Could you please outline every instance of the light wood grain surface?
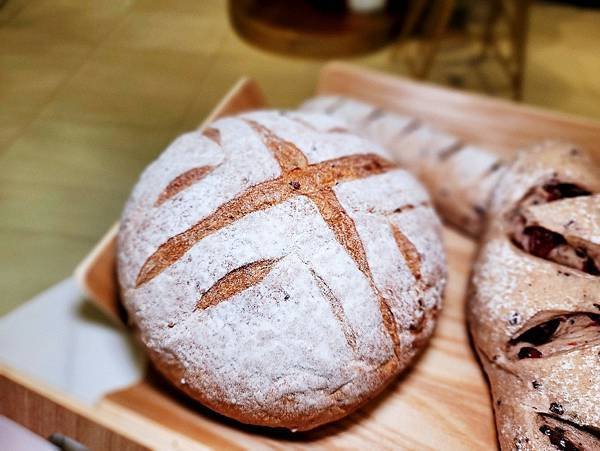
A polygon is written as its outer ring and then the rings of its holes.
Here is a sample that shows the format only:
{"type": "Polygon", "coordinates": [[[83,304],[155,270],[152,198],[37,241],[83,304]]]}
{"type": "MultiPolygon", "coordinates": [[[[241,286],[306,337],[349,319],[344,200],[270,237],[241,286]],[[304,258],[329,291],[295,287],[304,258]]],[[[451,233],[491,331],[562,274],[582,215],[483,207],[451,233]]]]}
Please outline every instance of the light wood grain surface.
{"type": "Polygon", "coordinates": [[[175,432],[150,419],[126,411],[107,408],[83,406],[80,402],[49,387],[40,381],[0,364],[0,414],[21,424],[42,437],[48,437],[54,433],[59,433],[86,445],[92,450],[140,451],[154,449],[168,451],[200,451],[209,449],[209,447],[175,432]]]}

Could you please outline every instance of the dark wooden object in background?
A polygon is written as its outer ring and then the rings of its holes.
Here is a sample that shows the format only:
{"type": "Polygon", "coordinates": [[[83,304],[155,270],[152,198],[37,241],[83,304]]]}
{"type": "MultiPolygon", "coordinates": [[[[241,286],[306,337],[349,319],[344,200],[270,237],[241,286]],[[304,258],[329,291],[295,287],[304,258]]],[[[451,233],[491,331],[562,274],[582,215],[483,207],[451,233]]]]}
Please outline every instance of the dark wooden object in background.
{"type": "Polygon", "coordinates": [[[283,1],[273,0],[229,0],[229,17],[234,30],[246,41],[264,49],[288,55],[316,58],[336,58],[362,54],[380,49],[394,40],[399,30],[403,2],[388,2],[389,6],[380,11],[367,14],[351,12],[344,6],[346,2],[331,1],[323,2],[304,0],[283,1]]]}

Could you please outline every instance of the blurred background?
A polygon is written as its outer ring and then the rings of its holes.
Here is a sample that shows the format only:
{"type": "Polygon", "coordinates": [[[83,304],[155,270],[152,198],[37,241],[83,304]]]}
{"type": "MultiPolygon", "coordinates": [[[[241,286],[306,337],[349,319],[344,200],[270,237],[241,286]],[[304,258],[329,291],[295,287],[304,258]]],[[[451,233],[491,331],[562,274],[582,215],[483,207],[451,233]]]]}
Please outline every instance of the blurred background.
{"type": "Polygon", "coordinates": [[[196,127],[231,85],[242,75],[254,77],[264,89],[271,106],[293,107],[312,94],[319,70],[328,59],[340,59],[391,73],[600,120],[600,2],[480,1],[306,0],[302,1],[200,0],[0,0],[0,261],[0,315],[67,275],[117,218],[133,183],[142,169],[179,133],[196,127]]]}

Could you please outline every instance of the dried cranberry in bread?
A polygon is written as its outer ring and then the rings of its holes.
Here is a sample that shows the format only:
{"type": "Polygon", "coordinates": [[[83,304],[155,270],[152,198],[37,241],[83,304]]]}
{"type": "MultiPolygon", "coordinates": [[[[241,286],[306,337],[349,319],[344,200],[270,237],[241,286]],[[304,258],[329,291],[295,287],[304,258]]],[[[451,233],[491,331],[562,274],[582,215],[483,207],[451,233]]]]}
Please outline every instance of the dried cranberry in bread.
{"type": "Polygon", "coordinates": [[[490,207],[490,220],[474,270],[469,308],[469,323],[476,348],[491,385],[500,445],[504,450],[600,450],[600,170],[584,153],[572,146],[553,143],[547,143],[532,150],[521,152],[507,169],[495,190],[490,207]]]}
{"type": "Polygon", "coordinates": [[[479,236],[483,231],[485,224],[487,207],[491,193],[504,168],[504,164],[497,156],[483,148],[463,143],[455,137],[429,126],[416,118],[404,116],[349,98],[333,96],[322,96],[309,100],[302,105],[301,110],[329,114],[344,121],[349,130],[381,145],[392,153],[394,160],[420,178],[428,189],[443,219],[473,236],[479,236]]]}
{"type": "Polygon", "coordinates": [[[155,366],[178,388],[216,411],[245,423],[303,430],[341,418],[380,392],[391,379],[407,366],[431,334],[446,278],[439,223],[423,187],[408,173],[387,161],[385,150],[361,138],[341,131],[339,121],[322,115],[266,111],[220,119],[204,131],[180,136],[142,175],[124,209],[118,240],[118,273],[124,304],[155,366]]]}

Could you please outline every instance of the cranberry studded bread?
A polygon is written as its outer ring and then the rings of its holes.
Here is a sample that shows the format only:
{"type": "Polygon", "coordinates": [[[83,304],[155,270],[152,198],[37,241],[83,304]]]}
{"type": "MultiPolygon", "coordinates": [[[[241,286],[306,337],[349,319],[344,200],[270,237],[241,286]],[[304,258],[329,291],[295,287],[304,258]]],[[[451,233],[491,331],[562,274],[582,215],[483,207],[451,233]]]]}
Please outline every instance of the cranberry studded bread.
{"type": "Polygon", "coordinates": [[[379,144],[391,152],[395,161],[419,177],[427,187],[443,218],[460,229],[474,236],[479,236],[482,232],[485,224],[487,207],[491,193],[504,168],[503,164],[496,155],[481,148],[466,144],[451,135],[435,129],[414,118],[404,116],[349,98],[333,96],[322,96],[309,100],[302,105],[301,110],[328,114],[344,121],[350,131],[379,144]]]}
{"type": "Polygon", "coordinates": [[[204,131],[182,135],[144,171],[125,208],[118,237],[118,274],[124,304],[155,366],[177,387],[209,408],[245,423],[305,430],[343,417],[380,392],[424,346],[432,331],[446,278],[439,223],[425,190],[410,174],[389,162],[383,149],[363,139],[342,131],[340,121],[322,115],[263,111],[218,120],[204,131]]]}
{"type": "Polygon", "coordinates": [[[600,169],[576,147],[547,142],[532,150],[521,152],[502,177],[494,193],[490,207],[490,220],[474,271],[469,309],[469,321],[474,343],[491,385],[500,445],[504,450],[600,450],[600,169]]]}

